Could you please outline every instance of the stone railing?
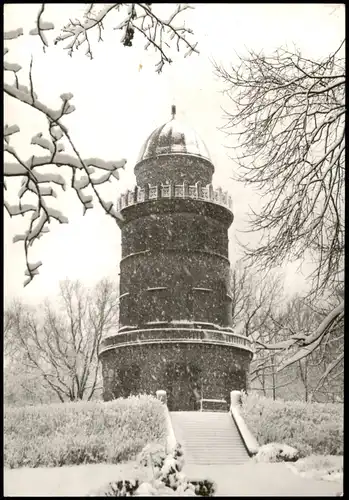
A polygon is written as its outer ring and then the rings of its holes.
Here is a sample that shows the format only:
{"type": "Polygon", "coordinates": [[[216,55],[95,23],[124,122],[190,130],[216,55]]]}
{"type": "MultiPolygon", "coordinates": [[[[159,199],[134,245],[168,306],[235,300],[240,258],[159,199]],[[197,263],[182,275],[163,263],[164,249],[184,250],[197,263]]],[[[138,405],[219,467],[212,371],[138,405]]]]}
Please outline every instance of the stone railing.
{"type": "Polygon", "coordinates": [[[173,328],[165,328],[160,328],[136,330],[119,333],[106,338],[102,342],[100,352],[106,351],[115,347],[122,347],[137,344],[177,342],[191,342],[198,343],[221,344],[225,345],[229,344],[248,351],[253,352],[250,339],[238,334],[205,329],[173,328]]]}
{"type": "Polygon", "coordinates": [[[250,456],[257,454],[259,446],[257,441],[246,424],[241,414],[240,410],[242,402],[241,401],[241,391],[233,390],[230,394],[231,403],[230,407],[230,411],[232,418],[233,418],[250,456]]]}
{"type": "Polygon", "coordinates": [[[152,200],[167,198],[199,199],[224,206],[232,210],[232,199],[226,190],[223,192],[221,188],[214,189],[211,183],[203,187],[199,181],[194,186],[184,182],[183,184],[176,184],[172,183],[155,185],[156,186],[147,185],[143,188],[136,186],[133,190],[129,190],[118,198],[117,203],[117,210],[119,211],[128,206],[152,200]]]}
{"type": "Polygon", "coordinates": [[[156,390],[156,396],[164,405],[165,417],[167,434],[166,445],[166,452],[171,453],[175,449],[177,442],[174,432],[170,415],[167,405],[167,394],[165,390],[156,390]]]}
{"type": "Polygon", "coordinates": [[[203,412],[207,411],[214,412],[219,412],[226,411],[227,409],[227,404],[226,400],[222,399],[210,399],[202,398],[196,402],[196,406],[198,410],[198,411],[203,412]]]}

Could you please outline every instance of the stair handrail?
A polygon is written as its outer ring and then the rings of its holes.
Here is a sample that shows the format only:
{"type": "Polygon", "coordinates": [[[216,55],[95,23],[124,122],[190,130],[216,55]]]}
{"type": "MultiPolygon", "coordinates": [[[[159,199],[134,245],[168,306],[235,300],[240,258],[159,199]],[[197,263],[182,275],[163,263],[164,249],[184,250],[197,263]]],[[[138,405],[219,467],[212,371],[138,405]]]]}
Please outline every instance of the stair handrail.
{"type": "Polygon", "coordinates": [[[203,403],[206,402],[220,403],[224,403],[227,404],[226,400],[224,399],[214,399],[202,398],[197,401],[200,403],[200,412],[204,411],[203,407],[203,403]]]}
{"type": "Polygon", "coordinates": [[[233,390],[230,394],[230,398],[231,402],[230,407],[230,412],[234,420],[242,438],[250,456],[257,454],[259,447],[258,443],[256,439],[253,435],[242,417],[240,409],[242,404],[242,395],[241,391],[233,390]]]}
{"type": "Polygon", "coordinates": [[[169,410],[167,404],[167,394],[165,390],[156,390],[156,397],[163,403],[164,407],[166,426],[167,433],[166,444],[166,453],[171,453],[175,449],[177,442],[174,432],[170,415],[169,410]]]}

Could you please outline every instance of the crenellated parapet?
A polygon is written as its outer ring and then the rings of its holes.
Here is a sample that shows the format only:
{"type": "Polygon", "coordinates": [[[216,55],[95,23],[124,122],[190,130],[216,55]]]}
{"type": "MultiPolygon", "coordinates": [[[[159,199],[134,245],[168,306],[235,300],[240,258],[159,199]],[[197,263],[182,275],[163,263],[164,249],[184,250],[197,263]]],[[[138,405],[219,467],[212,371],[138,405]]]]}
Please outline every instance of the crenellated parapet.
{"type": "Polygon", "coordinates": [[[117,203],[117,210],[120,210],[131,205],[142,203],[152,200],[177,198],[186,199],[195,199],[202,200],[220,205],[232,209],[232,198],[227,191],[223,191],[220,187],[215,189],[213,187],[211,183],[203,187],[199,181],[194,185],[190,185],[185,182],[182,184],[175,184],[171,182],[167,184],[159,184],[153,186],[149,184],[144,186],[143,188],[136,186],[133,190],[129,190],[118,198],[117,203]]]}

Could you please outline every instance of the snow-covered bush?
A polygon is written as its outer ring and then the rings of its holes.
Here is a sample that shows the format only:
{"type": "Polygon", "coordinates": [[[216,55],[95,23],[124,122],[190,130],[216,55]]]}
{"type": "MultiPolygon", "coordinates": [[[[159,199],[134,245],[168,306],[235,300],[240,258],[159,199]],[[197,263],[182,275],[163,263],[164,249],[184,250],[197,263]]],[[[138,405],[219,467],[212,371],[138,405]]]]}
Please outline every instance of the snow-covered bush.
{"type": "Polygon", "coordinates": [[[136,496],[212,496],[215,489],[213,483],[207,480],[191,483],[182,471],[184,464],[183,451],[179,442],[171,453],[164,455],[164,449],[154,444],[146,447],[142,451],[140,455],[141,462],[148,465],[151,458],[153,465],[154,477],[153,481],[146,483],[142,483],[136,492],[136,496]]]}
{"type": "Polygon", "coordinates": [[[158,480],[153,480],[152,482],[142,483],[136,492],[134,496],[196,496],[194,489],[194,486],[190,484],[186,487],[180,486],[175,490],[170,487],[167,487],[162,481],[158,480]]]}
{"type": "Polygon", "coordinates": [[[292,447],[285,444],[275,443],[275,442],[264,445],[259,448],[258,453],[254,457],[254,461],[259,462],[294,462],[299,459],[299,454],[298,450],[292,447]]]}
{"type": "Polygon", "coordinates": [[[343,455],[343,428],[344,424],[343,413],[343,405],[335,403],[309,403],[298,401],[273,400],[253,393],[248,395],[243,394],[241,413],[248,426],[260,445],[276,442],[285,443],[299,450],[300,458],[311,454],[328,455],[343,455]]]}
{"type": "Polygon", "coordinates": [[[140,483],[138,479],[133,480],[125,480],[113,481],[109,483],[105,488],[101,488],[100,490],[91,492],[86,496],[109,496],[113,497],[118,496],[134,496],[134,492],[138,489],[140,483]]]}
{"type": "Polygon", "coordinates": [[[215,485],[210,481],[206,480],[190,482],[182,470],[184,464],[181,446],[178,444],[172,452],[166,455],[164,451],[164,447],[155,443],[150,443],[142,449],[137,458],[137,462],[143,467],[148,469],[148,474],[143,474],[141,470],[135,470],[135,475],[139,477],[131,480],[115,481],[109,483],[105,486],[96,491],[91,492],[88,496],[213,496],[215,489],[215,485]],[[150,477],[149,470],[151,468],[152,480],[139,480],[140,477],[150,477]]]}
{"type": "Polygon", "coordinates": [[[195,481],[192,481],[192,485],[193,484],[195,488],[195,492],[197,496],[202,496],[209,497],[214,496],[215,490],[216,492],[216,487],[214,483],[212,481],[208,480],[199,480],[195,481]]]}
{"type": "Polygon", "coordinates": [[[166,453],[165,446],[160,443],[154,442],[156,443],[150,443],[145,446],[140,453],[137,458],[138,462],[143,466],[153,468],[155,476],[155,471],[159,471],[162,467],[166,458],[166,453]]]}
{"type": "Polygon", "coordinates": [[[29,467],[55,467],[60,466],[99,463],[118,463],[132,459],[150,442],[165,442],[167,433],[163,404],[154,397],[143,395],[126,398],[120,398],[110,402],[80,402],[20,407],[6,407],[4,418],[4,446],[5,466],[10,468],[29,467]]]}

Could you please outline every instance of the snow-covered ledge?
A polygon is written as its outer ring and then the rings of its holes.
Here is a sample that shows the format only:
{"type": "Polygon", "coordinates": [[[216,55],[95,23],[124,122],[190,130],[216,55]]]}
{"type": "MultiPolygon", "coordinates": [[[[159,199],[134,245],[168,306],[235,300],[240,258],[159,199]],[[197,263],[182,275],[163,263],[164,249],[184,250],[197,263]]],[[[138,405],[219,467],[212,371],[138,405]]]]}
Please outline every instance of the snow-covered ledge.
{"type": "Polygon", "coordinates": [[[157,390],[156,393],[156,397],[164,404],[165,418],[166,420],[167,434],[166,449],[167,453],[171,453],[174,449],[177,443],[173,429],[171,420],[167,404],[167,396],[166,391],[162,390],[157,390]]]}
{"type": "Polygon", "coordinates": [[[235,390],[230,393],[231,404],[230,407],[230,412],[234,420],[242,438],[248,451],[251,456],[256,454],[258,452],[259,446],[257,441],[247,426],[242,416],[240,411],[241,403],[241,391],[235,390]]]}

